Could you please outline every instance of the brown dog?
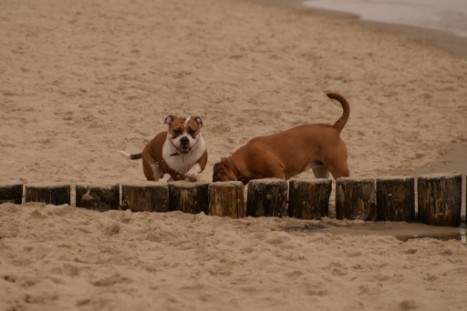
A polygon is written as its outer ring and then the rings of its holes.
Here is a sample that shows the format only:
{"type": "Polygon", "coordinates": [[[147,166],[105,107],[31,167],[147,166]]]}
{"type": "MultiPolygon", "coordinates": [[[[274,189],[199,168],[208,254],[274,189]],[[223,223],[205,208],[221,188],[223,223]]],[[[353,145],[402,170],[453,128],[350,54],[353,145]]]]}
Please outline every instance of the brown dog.
{"type": "Polygon", "coordinates": [[[165,174],[169,174],[172,180],[183,180],[187,179],[193,181],[197,179],[197,175],[204,170],[207,162],[207,154],[206,145],[200,131],[203,124],[200,117],[178,117],[170,115],[165,118],[164,123],[168,125],[168,130],[157,134],[145,147],[141,153],[134,154],[130,154],[124,151],[118,151],[128,158],[134,160],[142,158],[144,175],[146,176],[147,180],[156,181],[165,174]]]}
{"type": "Polygon", "coordinates": [[[233,181],[238,180],[246,184],[249,180],[269,177],[273,178],[288,179],[302,172],[308,168],[312,168],[315,177],[328,177],[328,171],[336,178],[349,175],[346,145],[339,135],[349,118],[350,108],[346,98],[336,93],[327,93],[328,97],[341,103],[343,110],[343,114],[333,125],[323,124],[312,124],[299,126],[277,134],[254,138],[234,152],[230,157],[224,158],[213,166],[213,181],[233,181]]]}

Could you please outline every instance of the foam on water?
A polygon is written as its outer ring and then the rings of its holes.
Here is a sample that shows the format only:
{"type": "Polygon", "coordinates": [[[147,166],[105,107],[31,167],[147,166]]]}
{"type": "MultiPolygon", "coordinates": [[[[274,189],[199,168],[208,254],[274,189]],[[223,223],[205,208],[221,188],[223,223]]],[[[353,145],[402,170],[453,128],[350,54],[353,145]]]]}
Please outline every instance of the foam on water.
{"type": "Polygon", "coordinates": [[[305,6],[320,9],[346,12],[354,14],[365,20],[414,26],[448,31],[463,37],[467,37],[467,1],[463,0],[445,0],[443,1],[435,0],[333,0],[311,0],[302,2],[305,6]]]}

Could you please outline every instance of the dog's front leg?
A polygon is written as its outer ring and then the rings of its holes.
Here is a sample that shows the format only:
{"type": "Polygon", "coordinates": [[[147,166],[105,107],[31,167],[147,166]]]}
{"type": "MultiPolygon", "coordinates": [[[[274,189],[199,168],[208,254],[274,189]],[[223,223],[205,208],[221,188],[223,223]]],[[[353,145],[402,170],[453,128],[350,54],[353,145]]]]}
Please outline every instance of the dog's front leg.
{"type": "Polygon", "coordinates": [[[207,162],[208,157],[207,155],[207,151],[205,150],[203,154],[196,164],[186,173],[186,179],[190,180],[191,181],[197,181],[198,175],[205,169],[207,162]]]}
{"type": "Polygon", "coordinates": [[[202,171],[202,170],[201,166],[197,163],[186,173],[186,178],[191,181],[197,181],[198,173],[199,175],[202,171]]]}

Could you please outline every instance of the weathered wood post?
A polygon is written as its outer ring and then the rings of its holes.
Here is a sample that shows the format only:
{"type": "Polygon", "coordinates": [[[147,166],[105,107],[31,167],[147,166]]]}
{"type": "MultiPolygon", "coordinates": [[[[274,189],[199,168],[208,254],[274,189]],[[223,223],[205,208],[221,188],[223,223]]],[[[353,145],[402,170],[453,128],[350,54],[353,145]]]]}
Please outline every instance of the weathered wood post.
{"type": "Polygon", "coordinates": [[[230,182],[217,182],[209,184],[209,215],[216,216],[227,216],[233,218],[243,218],[246,214],[244,200],[244,187],[242,183],[238,181],[232,181],[230,182]]]}
{"type": "Polygon", "coordinates": [[[376,220],[376,197],[375,180],[370,178],[363,178],[357,179],[346,177],[336,179],[336,219],[350,219],[354,220],[358,219],[367,221],[372,220],[376,220]]]}
{"type": "Polygon", "coordinates": [[[169,211],[179,211],[196,214],[202,212],[208,215],[208,183],[204,182],[173,181],[169,183],[169,211]]]}
{"type": "Polygon", "coordinates": [[[169,195],[168,186],[165,184],[153,183],[134,184],[122,184],[121,186],[122,200],[121,207],[124,211],[128,209],[134,212],[165,212],[169,211],[169,202],[168,204],[169,195]]]}
{"type": "Polygon", "coordinates": [[[71,205],[71,186],[68,184],[46,184],[42,185],[25,185],[25,202],[39,202],[48,204],[59,205],[66,204],[71,205]]]}
{"type": "Polygon", "coordinates": [[[5,203],[9,203],[20,204],[22,203],[23,189],[23,184],[18,183],[20,184],[13,183],[15,184],[6,184],[0,185],[0,204],[5,203]]]}
{"type": "Polygon", "coordinates": [[[386,177],[377,179],[376,184],[376,200],[377,220],[382,221],[394,221],[415,222],[415,181],[414,177],[401,176],[399,177],[386,177]]]}
{"type": "Polygon", "coordinates": [[[418,221],[429,225],[448,226],[460,226],[461,222],[461,208],[462,186],[462,175],[453,173],[449,174],[437,174],[425,175],[418,177],[418,221]]]}
{"type": "Polygon", "coordinates": [[[286,212],[288,192],[288,185],[287,181],[278,179],[256,179],[258,180],[253,180],[248,183],[247,206],[246,215],[258,217],[261,216],[274,216],[281,217],[286,212]]]}
{"type": "Polygon", "coordinates": [[[290,180],[289,185],[289,200],[288,213],[290,217],[305,219],[320,219],[329,215],[329,200],[332,189],[332,180],[328,179],[313,179],[311,180],[290,180]]]}
{"type": "Polygon", "coordinates": [[[75,188],[76,196],[76,207],[80,207],[94,210],[99,211],[115,210],[119,208],[119,185],[113,185],[103,186],[83,184],[77,184],[75,188]]]}

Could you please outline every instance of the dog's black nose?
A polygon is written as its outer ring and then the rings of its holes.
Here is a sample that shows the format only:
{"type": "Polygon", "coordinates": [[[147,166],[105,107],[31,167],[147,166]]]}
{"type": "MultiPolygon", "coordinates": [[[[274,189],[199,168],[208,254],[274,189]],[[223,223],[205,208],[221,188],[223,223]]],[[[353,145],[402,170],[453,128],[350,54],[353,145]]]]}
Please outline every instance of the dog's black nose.
{"type": "Polygon", "coordinates": [[[189,141],[188,137],[184,136],[180,138],[180,144],[183,145],[188,145],[190,141],[189,141]]]}

